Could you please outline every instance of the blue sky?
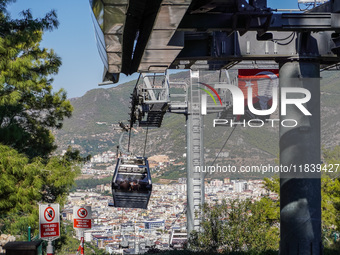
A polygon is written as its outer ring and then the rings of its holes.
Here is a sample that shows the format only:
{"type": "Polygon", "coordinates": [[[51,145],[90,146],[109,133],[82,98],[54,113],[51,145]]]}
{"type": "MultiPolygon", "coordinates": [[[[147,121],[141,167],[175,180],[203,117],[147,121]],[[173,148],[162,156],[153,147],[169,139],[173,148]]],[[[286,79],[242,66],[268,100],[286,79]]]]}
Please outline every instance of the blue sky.
{"type": "MultiPolygon", "coordinates": [[[[59,74],[55,76],[53,86],[55,90],[63,88],[67,91],[69,98],[82,96],[89,90],[97,88],[102,79],[103,66],[97,50],[89,4],[89,0],[16,0],[16,3],[10,4],[8,9],[13,17],[17,17],[22,10],[31,9],[34,17],[43,17],[45,13],[53,9],[57,11],[58,17],[60,24],[59,28],[51,32],[45,33],[42,46],[48,48],[53,48],[62,59],[63,64],[59,70],[59,74]]],[[[268,5],[272,8],[297,8],[297,0],[288,0],[284,1],[272,0],[268,0],[268,5]]],[[[121,75],[120,83],[137,78],[136,73],[132,77],[127,77],[121,75]]]]}

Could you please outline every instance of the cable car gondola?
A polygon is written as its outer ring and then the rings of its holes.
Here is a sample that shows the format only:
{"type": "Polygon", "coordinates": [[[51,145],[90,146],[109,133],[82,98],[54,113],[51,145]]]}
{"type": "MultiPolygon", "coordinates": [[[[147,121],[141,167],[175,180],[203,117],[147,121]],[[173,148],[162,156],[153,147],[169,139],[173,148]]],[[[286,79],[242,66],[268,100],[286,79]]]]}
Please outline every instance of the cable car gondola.
{"type": "Polygon", "coordinates": [[[149,168],[148,161],[146,157],[140,157],[129,156],[118,158],[115,170],[112,181],[112,191],[114,203],[114,207],[131,208],[139,208],[146,209],[151,195],[152,187],[151,176],[149,168]]]}

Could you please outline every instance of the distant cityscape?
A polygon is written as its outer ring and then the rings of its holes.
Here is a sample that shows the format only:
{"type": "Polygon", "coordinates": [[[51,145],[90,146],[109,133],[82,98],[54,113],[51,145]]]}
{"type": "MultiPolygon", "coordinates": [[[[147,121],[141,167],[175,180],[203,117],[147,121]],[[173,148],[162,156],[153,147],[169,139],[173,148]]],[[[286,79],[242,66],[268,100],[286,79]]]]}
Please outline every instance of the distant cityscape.
{"type": "MultiPolygon", "coordinates": [[[[148,210],[139,209],[119,208],[112,207],[113,201],[111,194],[111,184],[101,184],[92,189],[80,190],[69,194],[66,204],[62,211],[62,215],[65,220],[73,221],[73,206],[87,205],[92,207],[92,229],[84,232],[85,242],[92,242],[100,248],[105,250],[111,254],[127,254],[136,252],[141,253],[145,252],[150,248],[165,250],[176,247],[176,240],[173,233],[178,232],[185,233],[186,227],[186,178],[181,178],[169,184],[158,184],[153,183],[152,195],[148,206],[148,210]]],[[[205,182],[205,202],[210,203],[215,203],[227,199],[245,199],[258,200],[268,191],[263,188],[263,180],[232,180],[229,178],[222,179],[212,179],[205,182]]],[[[116,153],[108,151],[92,157],[91,161],[83,166],[82,171],[83,176],[91,176],[98,179],[113,175],[114,169],[114,164],[116,157],[116,153]],[[112,165],[103,170],[91,168],[94,163],[108,163],[112,161],[112,165]]],[[[153,168],[162,168],[168,166],[172,163],[168,157],[163,155],[157,155],[149,159],[153,168]]],[[[268,194],[273,198],[277,198],[277,194],[268,194]]],[[[77,238],[80,239],[81,233],[77,230],[77,238]]]]}

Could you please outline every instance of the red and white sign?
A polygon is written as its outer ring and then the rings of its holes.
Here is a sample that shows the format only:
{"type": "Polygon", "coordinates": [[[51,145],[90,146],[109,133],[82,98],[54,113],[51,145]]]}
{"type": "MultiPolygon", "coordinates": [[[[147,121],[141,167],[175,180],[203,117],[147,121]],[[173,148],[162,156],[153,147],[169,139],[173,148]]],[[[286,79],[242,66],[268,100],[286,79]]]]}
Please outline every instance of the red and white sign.
{"type": "Polygon", "coordinates": [[[73,209],[73,218],[74,222],[73,226],[74,228],[87,229],[91,229],[91,217],[92,219],[91,207],[89,206],[75,206],[73,209]]]}
{"type": "Polygon", "coordinates": [[[40,204],[39,207],[39,235],[40,239],[45,239],[47,240],[56,239],[61,236],[60,235],[60,225],[59,208],[59,204],[52,204],[46,205],[40,204]]]}
{"type": "Polygon", "coordinates": [[[272,98],[272,88],[278,85],[279,69],[238,69],[238,87],[243,91],[245,101],[248,97],[248,87],[252,87],[252,97],[255,98],[259,96],[272,98]]]}

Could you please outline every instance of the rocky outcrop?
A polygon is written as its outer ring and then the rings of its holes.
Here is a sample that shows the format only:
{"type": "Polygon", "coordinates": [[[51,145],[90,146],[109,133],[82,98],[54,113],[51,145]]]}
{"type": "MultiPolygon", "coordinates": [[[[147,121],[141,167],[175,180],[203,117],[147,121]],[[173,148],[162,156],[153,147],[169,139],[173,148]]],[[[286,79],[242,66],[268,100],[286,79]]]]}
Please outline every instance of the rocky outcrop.
{"type": "Polygon", "coordinates": [[[1,234],[0,237],[0,253],[5,253],[5,250],[3,250],[4,245],[8,243],[9,242],[13,242],[17,239],[15,237],[11,235],[1,234]]]}

